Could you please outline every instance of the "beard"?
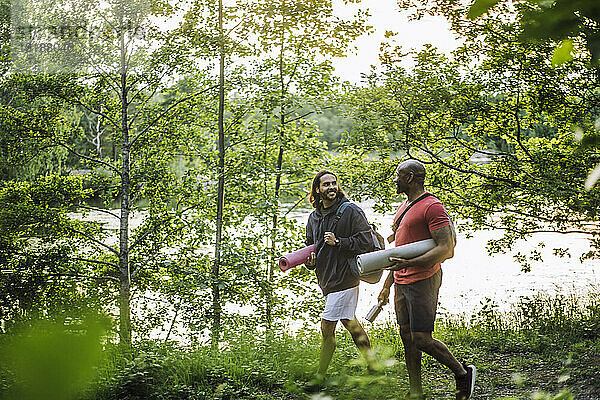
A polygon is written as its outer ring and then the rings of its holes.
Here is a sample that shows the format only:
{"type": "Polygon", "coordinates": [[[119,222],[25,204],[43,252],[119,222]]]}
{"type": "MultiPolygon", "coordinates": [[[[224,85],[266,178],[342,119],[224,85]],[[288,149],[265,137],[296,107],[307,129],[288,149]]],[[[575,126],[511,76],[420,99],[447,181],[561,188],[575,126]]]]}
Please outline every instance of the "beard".
{"type": "Polygon", "coordinates": [[[323,197],[328,199],[335,198],[337,197],[338,191],[337,189],[330,189],[325,192],[323,197]],[[332,193],[336,195],[332,197],[330,197],[332,193]]]}
{"type": "Polygon", "coordinates": [[[399,194],[406,193],[405,188],[399,183],[397,183],[396,186],[396,193],[399,194]]]}

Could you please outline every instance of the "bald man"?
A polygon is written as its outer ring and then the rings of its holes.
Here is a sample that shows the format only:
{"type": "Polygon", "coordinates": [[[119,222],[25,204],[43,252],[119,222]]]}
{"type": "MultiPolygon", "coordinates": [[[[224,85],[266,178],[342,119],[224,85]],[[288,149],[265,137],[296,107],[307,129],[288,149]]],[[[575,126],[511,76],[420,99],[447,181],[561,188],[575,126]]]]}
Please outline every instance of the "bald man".
{"type": "Polygon", "coordinates": [[[459,362],[444,344],[432,336],[435,320],[439,290],[442,280],[441,262],[453,256],[455,239],[451,222],[443,205],[438,199],[423,189],[426,174],[425,167],[415,159],[402,162],[397,168],[394,180],[398,194],[403,193],[408,197],[398,208],[394,221],[392,238],[397,246],[432,238],[436,244],[434,248],[423,255],[410,259],[390,258],[395,264],[391,269],[377,300],[387,303],[389,299],[390,289],[394,283],[394,302],[397,321],[404,349],[410,389],[405,399],[424,399],[421,374],[421,362],[422,352],[429,354],[454,373],[456,381],[456,400],[466,400],[471,396],[474,386],[476,371],[475,366],[459,362]]]}

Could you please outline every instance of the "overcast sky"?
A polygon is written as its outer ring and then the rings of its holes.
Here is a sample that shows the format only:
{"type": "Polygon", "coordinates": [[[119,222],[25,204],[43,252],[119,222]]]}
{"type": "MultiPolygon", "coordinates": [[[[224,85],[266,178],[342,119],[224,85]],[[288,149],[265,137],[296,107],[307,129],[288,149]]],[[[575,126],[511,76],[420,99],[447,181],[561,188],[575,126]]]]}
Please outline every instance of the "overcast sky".
{"type": "Polygon", "coordinates": [[[406,15],[399,12],[396,0],[363,0],[359,6],[353,5],[344,5],[342,0],[333,0],[334,8],[337,15],[344,18],[348,18],[353,15],[357,7],[368,8],[371,15],[367,24],[374,26],[374,32],[367,36],[360,37],[354,44],[357,48],[352,55],[342,59],[337,59],[334,63],[337,75],[343,79],[356,83],[360,82],[360,74],[368,72],[371,64],[377,64],[380,44],[384,38],[384,34],[387,30],[399,33],[395,38],[396,43],[400,44],[405,50],[422,48],[424,44],[430,43],[446,54],[457,47],[457,42],[449,30],[449,24],[441,17],[425,17],[418,21],[409,21],[406,15]]]}

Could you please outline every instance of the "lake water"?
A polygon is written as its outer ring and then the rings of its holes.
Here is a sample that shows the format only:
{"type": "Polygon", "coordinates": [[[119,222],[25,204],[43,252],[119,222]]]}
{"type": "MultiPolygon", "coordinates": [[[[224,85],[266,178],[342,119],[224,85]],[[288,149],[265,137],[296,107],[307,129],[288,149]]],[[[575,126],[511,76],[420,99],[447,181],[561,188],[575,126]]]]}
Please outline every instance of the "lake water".
{"type": "MultiPolygon", "coordinates": [[[[501,230],[475,232],[471,238],[467,238],[459,231],[454,257],[444,262],[442,266],[444,272],[442,286],[440,291],[438,312],[448,314],[469,314],[479,309],[482,303],[489,299],[495,303],[501,311],[507,310],[523,296],[530,296],[540,293],[553,295],[559,293],[577,295],[600,290],[600,263],[593,260],[579,261],[579,256],[590,249],[589,243],[585,235],[578,234],[566,235],[546,233],[533,235],[527,242],[522,242],[517,245],[515,250],[526,254],[541,241],[547,245],[541,251],[544,262],[532,262],[531,272],[521,272],[521,265],[514,260],[512,254],[503,254],[487,255],[486,244],[490,238],[498,238],[502,236],[501,230]],[[560,258],[552,254],[555,247],[569,248],[572,258],[560,258]]],[[[378,284],[361,283],[357,317],[362,319],[375,303],[384,279],[378,284]]],[[[390,227],[393,220],[393,213],[383,215],[373,212],[372,202],[359,203],[365,212],[369,221],[377,224],[379,232],[386,238],[391,232],[390,227]]],[[[118,230],[117,220],[106,213],[90,212],[85,219],[89,220],[104,221],[109,229],[118,230]]],[[[304,225],[311,210],[298,210],[288,214],[304,225]]],[[[145,217],[145,212],[136,212],[131,214],[131,228],[137,227],[145,217]]],[[[378,322],[393,317],[392,307],[387,305],[377,319],[378,322]]]]}

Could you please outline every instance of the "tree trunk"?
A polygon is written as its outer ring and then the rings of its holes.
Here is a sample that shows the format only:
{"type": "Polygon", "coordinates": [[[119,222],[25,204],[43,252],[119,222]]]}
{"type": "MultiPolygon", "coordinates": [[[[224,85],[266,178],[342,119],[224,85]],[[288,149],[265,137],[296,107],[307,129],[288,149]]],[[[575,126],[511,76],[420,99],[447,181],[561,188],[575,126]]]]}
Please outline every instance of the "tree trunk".
{"type": "Polygon", "coordinates": [[[225,144],[224,119],[225,83],[224,79],[225,71],[225,47],[223,31],[223,17],[222,0],[219,0],[219,24],[220,46],[219,75],[219,97],[218,120],[218,152],[219,150],[218,173],[217,210],[216,223],[215,246],[215,256],[212,273],[212,286],[213,302],[212,306],[213,316],[213,322],[211,336],[211,344],[213,348],[217,348],[219,343],[221,327],[221,317],[220,288],[219,283],[222,246],[221,241],[222,236],[223,220],[225,173],[225,144]]]}
{"type": "MultiPolygon", "coordinates": [[[[272,312],[273,306],[273,288],[272,284],[274,272],[274,267],[276,263],[275,246],[277,228],[278,222],[278,217],[279,201],[281,182],[282,166],[284,149],[282,145],[280,145],[276,168],[275,195],[275,209],[272,216],[271,253],[271,261],[268,266],[267,287],[267,292],[266,297],[267,297],[265,314],[267,326],[270,328],[273,320],[272,312]]],[[[280,128],[283,129],[283,124],[280,128]]]]}
{"type": "Polygon", "coordinates": [[[273,289],[272,284],[274,272],[274,268],[276,259],[275,248],[276,235],[278,222],[279,201],[280,193],[282,169],[284,149],[282,142],[285,126],[285,94],[284,67],[283,63],[284,49],[284,34],[282,30],[279,62],[280,94],[280,126],[278,131],[279,135],[279,149],[276,167],[276,176],[274,193],[275,207],[272,218],[271,248],[271,252],[270,262],[267,269],[267,286],[265,316],[267,325],[270,329],[273,318],[272,313],[273,305],[273,289]]]}
{"type": "Polygon", "coordinates": [[[121,111],[122,139],[122,161],[121,184],[121,210],[120,223],[119,256],[120,284],[119,288],[120,312],[119,336],[121,345],[127,348],[131,346],[131,324],[130,307],[131,285],[131,275],[129,261],[129,242],[128,231],[130,207],[130,156],[128,122],[127,76],[126,55],[126,49],[124,39],[124,29],[121,33],[121,97],[122,107],[121,111]]]}

